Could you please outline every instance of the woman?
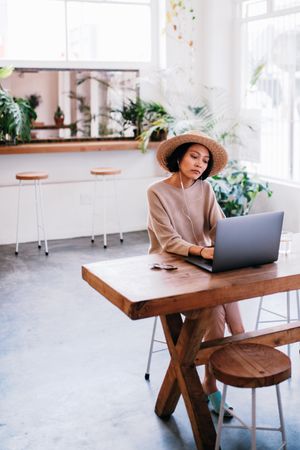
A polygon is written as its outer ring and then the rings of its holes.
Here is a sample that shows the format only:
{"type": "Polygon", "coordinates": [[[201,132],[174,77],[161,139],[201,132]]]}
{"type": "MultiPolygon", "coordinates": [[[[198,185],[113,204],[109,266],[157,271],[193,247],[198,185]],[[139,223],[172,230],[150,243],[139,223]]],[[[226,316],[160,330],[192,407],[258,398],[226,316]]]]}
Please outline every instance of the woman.
{"type": "MultiPolygon", "coordinates": [[[[172,174],[165,180],[152,184],[148,190],[149,219],[148,230],[150,241],[150,253],[158,253],[169,252],[184,256],[191,255],[198,255],[208,259],[213,259],[214,251],[213,245],[217,220],[225,217],[217,202],[214,192],[209,182],[205,181],[208,176],[215,175],[225,167],[228,159],[227,152],[221,145],[205,134],[194,131],[173,137],[161,143],[157,151],[157,159],[162,168],[172,174]]],[[[203,340],[210,340],[223,337],[226,323],[232,334],[242,333],[244,330],[237,302],[212,308],[211,320],[203,340]]],[[[216,380],[206,365],[204,379],[202,385],[212,405],[213,411],[218,414],[220,409],[221,399],[221,394],[217,387],[216,380]]],[[[232,409],[227,404],[227,409],[232,409]]]]}

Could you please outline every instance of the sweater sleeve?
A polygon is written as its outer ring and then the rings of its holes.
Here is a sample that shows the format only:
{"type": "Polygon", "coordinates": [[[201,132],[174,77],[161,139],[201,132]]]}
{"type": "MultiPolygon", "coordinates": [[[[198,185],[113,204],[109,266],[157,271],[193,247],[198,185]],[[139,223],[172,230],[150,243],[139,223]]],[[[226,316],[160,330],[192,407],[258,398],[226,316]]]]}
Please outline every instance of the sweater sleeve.
{"type": "Polygon", "coordinates": [[[186,241],[179,235],[172,225],[171,220],[160,199],[157,193],[153,192],[150,187],[147,193],[148,197],[149,215],[149,219],[150,227],[154,233],[160,245],[164,251],[184,256],[187,256],[189,249],[193,244],[186,241]]]}

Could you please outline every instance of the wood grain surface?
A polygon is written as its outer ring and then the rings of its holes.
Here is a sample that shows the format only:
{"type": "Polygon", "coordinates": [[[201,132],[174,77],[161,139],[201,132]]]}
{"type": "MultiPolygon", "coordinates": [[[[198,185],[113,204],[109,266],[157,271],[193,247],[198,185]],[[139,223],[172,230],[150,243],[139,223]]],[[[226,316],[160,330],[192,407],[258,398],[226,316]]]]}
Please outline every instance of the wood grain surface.
{"type": "Polygon", "coordinates": [[[291,290],[300,289],[300,233],[294,236],[292,251],[289,255],[282,255],[277,262],[256,267],[252,267],[212,274],[188,263],[181,257],[169,254],[159,255],[148,255],[119,259],[84,265],[82,269],[82,276],[91,286],[132,319],[140,319],[155,316],[195,310],[235,301],[291,290]],[[161,263],[168,263],[178,266],[177,270],[172,271],[151,269],[151,265],[156,262],[161,263]]]}

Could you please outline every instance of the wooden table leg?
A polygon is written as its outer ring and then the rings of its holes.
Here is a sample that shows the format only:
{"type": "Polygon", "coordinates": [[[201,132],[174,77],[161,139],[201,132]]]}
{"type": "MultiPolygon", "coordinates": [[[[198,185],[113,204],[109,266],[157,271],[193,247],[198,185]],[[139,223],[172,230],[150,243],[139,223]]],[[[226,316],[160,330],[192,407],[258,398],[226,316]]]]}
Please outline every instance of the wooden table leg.
{"type": "Polygon", "coordinates": [[[194,319],[186,318],[183,324],[179,314],[164,316],[160,316],[171,357],[171,361],[159,393],[155,409],[156,414],[160,417],[165,417],[171,415],[175,409],[181,394],[184,400],[191,424],[196,444],[198,450],[213,450],[214,448],[216,435],[215,430],[194,361],[199,349],[199,345],[202,339],[208,324],[210,313],[210,309],[200,310],[198,317],[194,319]]]}

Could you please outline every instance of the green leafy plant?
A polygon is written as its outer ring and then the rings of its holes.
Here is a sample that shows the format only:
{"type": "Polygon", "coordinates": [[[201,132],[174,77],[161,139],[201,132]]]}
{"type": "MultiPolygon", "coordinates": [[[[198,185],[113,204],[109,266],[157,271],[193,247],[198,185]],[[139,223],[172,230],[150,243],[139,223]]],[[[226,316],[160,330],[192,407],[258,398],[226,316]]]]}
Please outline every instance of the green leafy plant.
{"type": "MultiPolygon", "coordinates": [[[[0,143],[6,144],[7,143],[16,143],[17,141],[26,142],[30,141],[31,123],[37,117],[35,112],[26,99],[12,97],[0,84],[0,143]]],[[[13,67],[6,67],[0,68],[0,79],[7,78],[13,71],[13,67]]]]}
{"type": "Polygon", "coordinates": [[[27,99],[29,104],[31,107],[31,108],[35,110],[39,105],[41,102],[41,95],[35,93],[28,96],[26,96],[26,100],[27,99]]]}
{"type": "Polygon", "coordinates": [[[143,127],[143,123],[147,109],[147,103],[137,96],[136,100],[128,99],[121,110],[118,110],[121,114],[123,122],[124,131],[133,126],[133,130],[136,138],[138,136],[142,133],[143,127]]]}
{"type": "Polygon", "coordinates": [[[157,140],[164,140],[161,138],[167,138],[167,134],[169,129],[172,125],[174,119],[170,115],[166,115],[161,117],[148,124],[146,129],[138,136],[139,143],[138,147],[144,154],[147,150],[150,139],[157,140]],[[158,133],[162,133],[161,134],[160,138],[156,139],[155,136],[160,134],[158,133]]]}
{"type": "Polygon", "coordinates": [[[96,115],[95,114],[91,114],[91,108],[89,104],[87,103],[86,98],[85,96],[76,94],[76,92],[70,90],[69,94],[69,98],[76,101],[78,105],[78,109],[81,114],[82,114],[82,118],[78,119],[74,124],[76,124],[76,132],[80,132],[84,134],[84,136],[90,136],[91,134],[91,121],[95,119],[96,115]]]}
{"type": "Polygon", "coordinates": [[[265,192],[269,198],[273,194],[267,183],[263,183],[254,177],[251,177],[245,167],[242,166],[239,162],[232,160],[220,174],[214,176],[209,179],[211,183],[218,202],[226,217],[238,216],[248,214],[257,196],[261,192],[265,192]]]}

